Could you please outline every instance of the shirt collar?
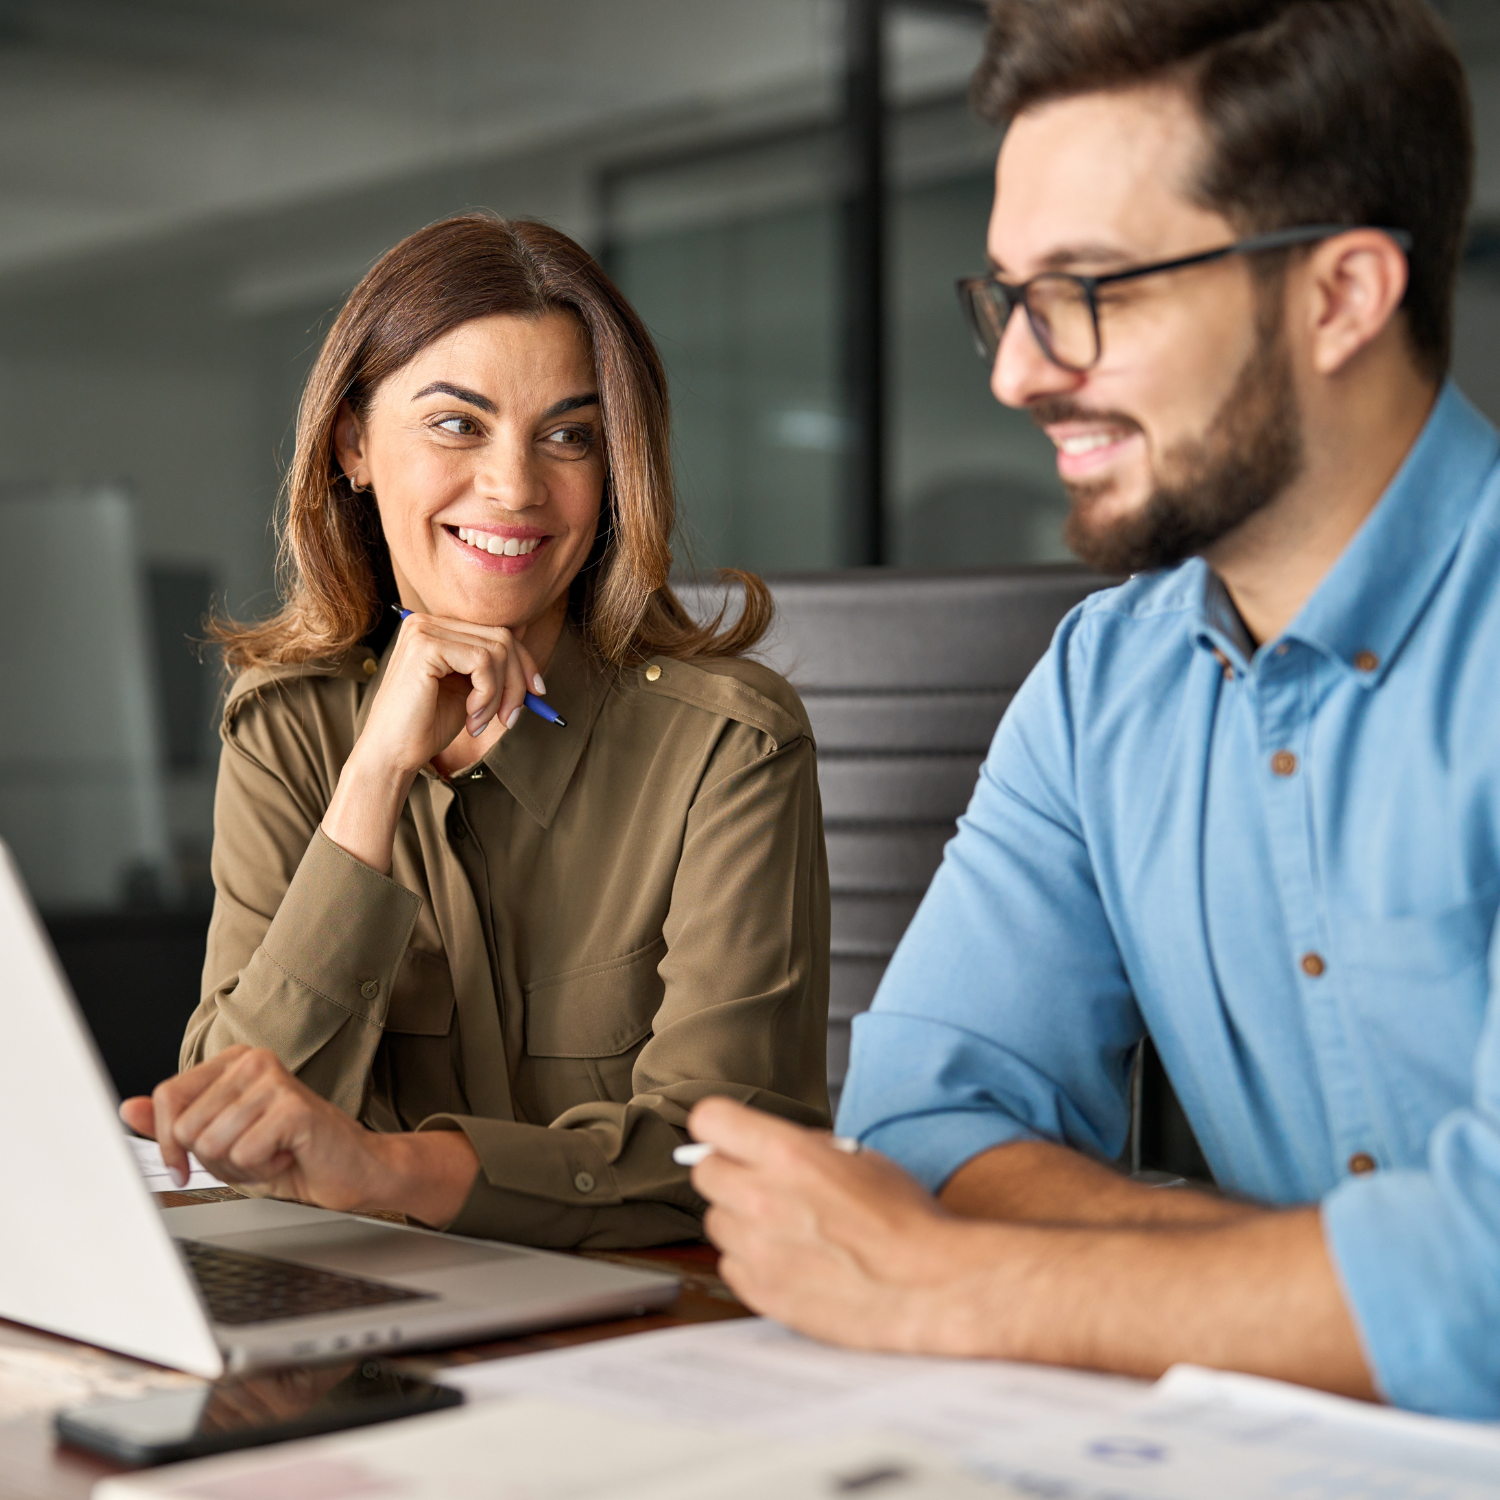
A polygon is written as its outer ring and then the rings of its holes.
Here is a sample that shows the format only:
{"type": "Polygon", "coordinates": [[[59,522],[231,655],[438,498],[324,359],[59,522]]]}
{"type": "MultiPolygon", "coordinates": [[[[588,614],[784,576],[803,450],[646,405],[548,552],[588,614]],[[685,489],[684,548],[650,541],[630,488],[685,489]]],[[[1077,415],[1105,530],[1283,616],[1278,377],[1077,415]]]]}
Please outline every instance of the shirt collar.
{"type": "MultiPolygon", "coordinates": [[[[1464,531],[1484,483],[1500,455],[1500,437],[1451,382],[1444,387],[1420,435],[1377,505],[1284,633],[1283,639],[1301,641],[1337,662],[1368,687],[1381,682],[1438,583],[1464,531]]],[[[1201,562],[1206,576],[1196,634],[1200,644],[1216,653],[1227,648],[1242,670],[1254,650],[1223,583],[1201,562]]]]}
{"type": "Polygon", "coordinates": [[[483,763],[542,827],[549,827],[587,744],[610,687],[605,672],[591,661],[587,648],[570,623],[565,626],[546,671],[547,701],[567,723],[561,728],[524,709],[518,721],[484,757],[483,763]]]}

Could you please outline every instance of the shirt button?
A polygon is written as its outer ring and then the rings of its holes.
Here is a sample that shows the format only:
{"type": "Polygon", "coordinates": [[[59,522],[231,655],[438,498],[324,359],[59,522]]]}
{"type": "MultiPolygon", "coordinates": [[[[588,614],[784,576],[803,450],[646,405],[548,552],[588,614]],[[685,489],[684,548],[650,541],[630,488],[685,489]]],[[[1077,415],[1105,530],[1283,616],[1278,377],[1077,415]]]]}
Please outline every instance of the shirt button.
{"type": "Polygon", "coordinates": [[[373,658],[367,658],[363,663],[363,670],[366,676],[373,676],[378,669],[378,662],[373,658]]]}
{"type": "Polygon", "coordinates": [[[1372,672],[1379,667],[1379,659],[1376,654],[1367,650],[1358,653],[1353,659],[1355,667],[1362,673],[1372,672]]]}
{"type": "Polygon", "coordinates": [[[1316,978],[1323,975],[1326,967],[1325,962],[1321,956],[1315,952],[1310,952],[1303,955],[1300,961],[1300,966],[1303,972],[1310,977],[1316,978]]]}
{"type": "Polygon", "coordinates": [[[596,1184],[594,1176],[586,1171],[579,1171],[574,1177],[573,1182],[576,1189],[581,1193],[587,1194],[593,1190],[596,1184]]]}
{"type": "Polygon", "coordinates": [[[381,989],[377,980],[367,980],[361,986],[360,993],[367,1000],[375,1000],[378,996],[381,989]]]}
{"type": "Polygon", "coordinates": [[[450,822],[449,835],[452,842],[457,843],[463,842],[467,835],[467,831],[463,822],[457,818],[453,818],[450,822]]]}
{"type": "Polygon", "coordinates": [[[654,682],[658,680],[662,675],[660,666],[654,663],[646,667],[644,675],[647,681],[654,682]]]}
{"type": "Polygon", "coordinates": [[[1377,1163],[1371,1155],[1365,1152],[1357,1152],[1350,1157],[1347,1164],[1349,1172],[1356,1175],[1365,1175],[1375,1171],[1377,1167],[1377,1163]]]}
{"type": "Polygon", "coordinates": [[[1270,762],[1273,773],[1281,777],[1288,777],[1294,774],[1297,768],[1298,762],[1295,754],[1286,750],[1281,750],[1274,753],[1270,762]]]}
{"type": "Polygon", "coordinates": [[[1286,643],[1282,643],[1275,648],[1275,655],[1278,657],[1283,657],[1287,655],[1289,651],[1289,645],[1286,643]]]}

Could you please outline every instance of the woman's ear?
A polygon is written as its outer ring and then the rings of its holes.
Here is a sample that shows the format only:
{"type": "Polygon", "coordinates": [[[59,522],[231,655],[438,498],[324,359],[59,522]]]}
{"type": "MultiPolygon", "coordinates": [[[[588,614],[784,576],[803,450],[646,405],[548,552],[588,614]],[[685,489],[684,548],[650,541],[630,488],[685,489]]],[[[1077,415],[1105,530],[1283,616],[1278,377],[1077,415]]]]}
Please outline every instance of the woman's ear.
{"type": "Polygon", "coordinates": [[[365,437],[362,425],[348,403],[340,404],[333,428],[333,444],[336,457],[352,487],[357,490],[369,488],[372,481],[366,472],[365,437]]]}

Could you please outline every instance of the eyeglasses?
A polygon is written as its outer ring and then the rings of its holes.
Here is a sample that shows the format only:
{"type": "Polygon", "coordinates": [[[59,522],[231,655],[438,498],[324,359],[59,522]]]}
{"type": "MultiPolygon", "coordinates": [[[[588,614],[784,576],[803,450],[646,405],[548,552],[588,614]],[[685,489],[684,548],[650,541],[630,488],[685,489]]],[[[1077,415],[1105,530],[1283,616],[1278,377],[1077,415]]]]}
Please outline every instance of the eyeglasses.
{"type": "MultiPolygon", "coordinates": [[[[1030,328],[1043,352],[1055,364],[1071,373],[1083,373],[1096,366],[1102,354],[1097,292],[1105,286],[1212,262],[1232,255],[1268,252],[1326,239],[1348,232],[1356,226],[1324,224],[1288,228],[1254,236],[1212,250],[1097,276],[1048,271],[1019,284],[1006,283],[996,274],[959,280],[955,286],[980,357],[992,367],[1008,324],[1019,306],[1025,310],[1030,328]]],[[[1380,229],[1404,251],[1412,249],[1411,233],[1396,229],[1380,229]]]]}

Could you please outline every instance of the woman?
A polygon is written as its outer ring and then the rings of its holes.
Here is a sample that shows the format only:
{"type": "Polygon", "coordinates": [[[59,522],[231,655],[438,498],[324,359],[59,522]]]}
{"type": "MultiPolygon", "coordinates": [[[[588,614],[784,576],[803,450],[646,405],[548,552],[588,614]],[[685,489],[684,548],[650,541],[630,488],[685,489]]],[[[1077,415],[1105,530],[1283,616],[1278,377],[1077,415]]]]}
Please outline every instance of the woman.
{"type": "Polygon", "coordinates": [[[302,399],[284,530],[285,606],[268,622],[217,631],[237,676],[224,711],[214,854],[216,897],[201,1003],[188,1025],[179,1076],[123,1110],[179,1166],[190,1148],[226,1180],[336,1208],[392,1209],[452,1230],[546,1245],[635,1246],[697,1236],[702,1205],[671,1156],[693,1103],[725,1093],[805,1123],[826,1123],[827,883],[813,747],[803,707],[782,678],[743,657],[767,626],[770,602],[759,580],[743,578],[746,606],[734,628],[694,623],[666,586],[673,515],[664,374],[643,326],[596,264],[565,235],[541,225],[473,213],[428,227],[388,252],[353,293],[330,332],[302,399]],[[557,725],[524,704],[528,692],[550,706],[557,725]]]}

